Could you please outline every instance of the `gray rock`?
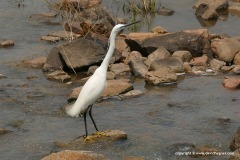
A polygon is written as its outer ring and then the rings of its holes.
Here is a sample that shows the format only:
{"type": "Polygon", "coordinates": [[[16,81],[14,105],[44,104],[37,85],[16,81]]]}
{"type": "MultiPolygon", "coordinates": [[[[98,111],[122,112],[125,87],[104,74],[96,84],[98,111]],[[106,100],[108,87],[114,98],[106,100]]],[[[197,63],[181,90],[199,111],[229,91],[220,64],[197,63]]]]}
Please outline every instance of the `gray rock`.
{"type": "Polygon", "coordinates": [[[218,59],[213,59],[208,63],[210,64],[210,68],[215,71],[217,71],[221,69],[222,67],[226,65],[227,64],[223,61],[217,60],[218,59]]]}
{"type": "Polygon", "coordinates": [[[107,74],[107,80],[113,80],[115,77],[116,76],[114,72],[110,71],[108,71],[107,74]]]}
{"type": "Polygon", "coordinates": [[[50,42],[57,42],[61,40],[61,38],[60,37],[50,36],[42,36],[41,39],[42,40],[50,42]]]}
{"type": "Polygon", "coordinates": [[[132,78],[131,77],[130,67],[129,66],[124,64],[125,63],[118,63],[110,65],[110,71],[112,71],[115,75],[116,79],[128,78],[132,78]]]}
{"type": "Polygon", "coordinates": [[[153,52],[161,46],[162,46],[166,49],[171,53],[181,50],[185,50],[189,51],[192,55],[194,57],[198,57],[210,50],[205,50],[205,47],[210,44],[210,42],[207,30],[201,29],[203,30],[190,30],[173,33],[165,34],[156,36],[143,40],[143,42],[138,42],[137,40],[131,39],[130,38],[125,40],[131,50],[139,51],[143,56],[147,56],[153,52]]]}
{"type": "Polygon", "coordinates": [[[123,99],[131,98],[138,97],[144,94],[142,91],[138,90],[132,90],[124,94],[119,95],[120,98],[123,99]]]}
{"type": "Polygon", "coordinates": [[[20,66],[28,68],[36,68],[38,69],[43,68],[44,65],[47,59],[47,57],[43,56],[41,57],[39,57],[32,59],[23,60],[21,64],[17,65],[20,66]]]}
{"type": "Polygon", "coordinates": [[[151,71],[147,72],[146,77],[145,75],[145,79],[148,83],[156,85],[160,85],[164,83],[173,83],[177,81],[177,77],[176,73],[171,70],[172,69],[166,68],[161,69],[156,71],[151,71]]]}
{"type": "Polygon", "coordinates": [[[236,151],[234,150],[240,149],[240,126],[237,131],[234,135],[231,141],[230,146],[231,147],[229,147],[231,151],[236,151]]]}
{"type": "Polygon", "coordinates": [[[102,47],[102,46],[98,44],[93,41],[84,38],[80,38],[70,43],[63,45],[59,47],[59,51],[65,63],[67,64],[68,68],[72,68],[76,70],[80,70],[90,66],[94,64],[100,64],[105,56],[105,51],[102,47]]]}
{"type": "Polygon", "coordinates": [[[177,58],[183,62],[190,62],[190,61],[192,58],[192,56],[190,52],[188,51],[175,51],[172,55],[172,57],[177,58]]]}
{"type": "Polygon", "coordinates": [[[107,160],[109,159],[104,156],[105,155],[95,153],[90,151],[84,151],[69,150],[65,150],[55,153],[53,153],[41,159],[44,160],[58,160],[56,159],[61,160],[81,160],[79,159],[84,160],[107,160]]]}
{"type": "Polygon", "coordinates": [[[145,64],[149,67],[150,67],[153,61],[159,60],[165,58],[170,57],[170,54],[164,47],[160,46],[159,48],[152,53],[148,55],[147,60],[146,59],[145,64]]]}
{"type": "Polygon", "coordinates": [[[166,58],[160,59],[155,61],[151,64],[150,69],[155,70],[153,71],[162,70],[163,68],[167,68],[171,70],[176,73],[180,73],[184,72],[184,67],[182,62],[181,62],[176,58],[175,58],[169,57],[171,58],[166,58]]]}
{"type": "Polygon", "coordinates": [[[240,51],[240,41],[236,40],[238,39],[230,38],[225,38],[216,41],[216,40],[211,43],[211,47],[213,51],[213,52],[218,58],[220,60],[227,62],[232,62],[232,61],[237,53],[240,51]]]}
{"type": "Polygon", "coordinates": [[[129,64],[131,60],[142,60],[143,58],[140,52],[136,51],[132,51],[126,58],[124,61],[125,64],[129,64]]]}
{"type": "Polygon", "coordinates": [[[161,6],[160,6],[157,11],[158,14],[160,15],[169,16],[173,14],[174,14],[174,10],[161,6]]]}
{"type": "Polygon", "coordinates": [[[144,64],[142,60],[136,59],[132,59],[130,62],[129,67],[130,65],[131,72],[132,72],[134,76],[138,77],[145,78],[145,76],[148,71],[148,67],[144,64]]]}
{"type": "Polygon", "coordinates": [[[92,66],[90,67],[89,68],[87,74],[88,76],[93,75],[95,71],[99,66],[92,66]]]}
{"type": "Polygon", "coordinates": [[[52,72],[56,70],[66,70],[68,67],[64,61],[60,53],[58,48],[57,47],[53,47],[50,51],[47,57],[47,59],[43,67],[43,71],[46,72],[52,72]]]}
{"type": "Polygon", "coordinates": [[[205,20],[213,19],[218,17],[219,15],[218,13],[221,11],[226,10],[228,7],[228,1],[226,0],[197,0],[194,5],[193,8],[197,9],[196,10],[196,15],[199,16],[205,20]]]}

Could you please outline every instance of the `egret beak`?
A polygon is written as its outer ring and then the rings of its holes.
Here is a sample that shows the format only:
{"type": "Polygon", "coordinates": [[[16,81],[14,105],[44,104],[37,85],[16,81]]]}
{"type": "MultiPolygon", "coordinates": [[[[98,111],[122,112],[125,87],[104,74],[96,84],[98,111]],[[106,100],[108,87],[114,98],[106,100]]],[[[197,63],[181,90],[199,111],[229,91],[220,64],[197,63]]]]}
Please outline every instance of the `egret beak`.
{"type": "Polygon", "coordinates": [[[141,21],[137,21],[124,25],[124,27],[127,27],[136,23],[139,23],[141,21]]]}

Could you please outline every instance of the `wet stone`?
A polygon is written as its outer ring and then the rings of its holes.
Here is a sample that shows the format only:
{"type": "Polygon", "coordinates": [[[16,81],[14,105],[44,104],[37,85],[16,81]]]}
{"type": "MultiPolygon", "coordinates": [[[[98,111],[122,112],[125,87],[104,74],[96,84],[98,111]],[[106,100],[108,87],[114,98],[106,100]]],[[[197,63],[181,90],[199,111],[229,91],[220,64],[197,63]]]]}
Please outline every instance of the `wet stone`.
{"type": "Polygon", "coordinates": [[[124,99],[138,97],[144,94],[142,91],[138,90],[132,90],[124,94],[118,96],[122,99],[124,99]]]}
{"type": "Polygon", "coordinates": [[[31,59],[23,60],[21,64],[17,65],[20,66],[28,68],[34,68],[38,69],[43,68],[44,65],[47,59],[47,57],[43,56],[44,57],[39,57],[31,59]]]}
{"type": "Polygon", "coordinates": [[[0,74],[0,79],[5,78],[6,78],[8,77],[2,74],[0,74]]]}
{"type": "Polygon", "coordinates": [[[57,42],[61,40],[61,38],[60,37],[52,36],[42,36],[41,39],[42,40],[50,42],[57,42]]]}
{"type": "Polygon", "coordinates": [[[0,136],[3,135],[8,134],[10,131],[11,133],[11,131],[1,128],[0,129],[0,136]]]}
{"type": "Polygon", "coordinates": [[[123,140],[127,139],[127,133],[123,131],[119,130],[105,130],[107,131],[103,131],[103,135],[97,135],[93,133],[94,134],[90,135],[92,140],[88,140],[86,141],[85,142],[84,137],[79,137],[73,140],[66,142],[60,142],[58,141],[54,142],[55,146],[59,148],[65,148],[69,149],[78,147],[86,143],[90,143],[107,142],[105,141],[109,142],[114,141],[123,140]]]}
{"type": "Polygon", "coordinates": [[[9,47],[14,46],[14,41],[12,40],[0,40],[0,48],[5,48],[9,47]]]}
{"type": "Polygon", "coordinates": [[[58,153],[53,153],[50,155],[43,158],[41,159],[44,160],[107,160],[107,159],[104,155],[96,153],[89,151],[83,151],[67,150],[63,150],[65,151],[56,152],[58,153]]]}
{"type": "Polygon", "coordinates": [[[46,77],[50,80],[57,81],[64,83],[67,82],[71,80],[71,77],[65,72],[61,70],[58,70],[51,73],[47,74],[46,73],[46,77]]]}

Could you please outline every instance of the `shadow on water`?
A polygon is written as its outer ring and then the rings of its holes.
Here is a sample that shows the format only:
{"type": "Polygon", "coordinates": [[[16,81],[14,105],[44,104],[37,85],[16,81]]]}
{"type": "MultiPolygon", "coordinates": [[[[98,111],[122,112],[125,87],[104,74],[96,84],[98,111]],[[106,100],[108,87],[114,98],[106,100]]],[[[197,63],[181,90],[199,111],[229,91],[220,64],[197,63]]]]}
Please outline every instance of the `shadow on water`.
{"type": "MultiPolygon", "coordinates": [[[[125,130],[128,134],[128,140],[105,144],[83,144],[77,149],[88,150],[104,154],[111,159],[120,159],[125,156],[144,156],[148,159],[194,159],[189,157],[182,157],[173,155],[176,150],[183,148],[190,149],[192,145],[197,146],[209,145],[218,148],[223,151],[229,151],[228,147],[232,136],[235,132],[240,120],[239,101],[239,91],[229,91],[222,88],[222,77],[193,77],[187,76],[174,85],[164,86],[156,86],[146,85],[143,80],[135,80],[134,87],[143,91],[144,95],[138,98],[122,100],[109,100],[98,103],[94,106],[93,113],[98,125],[101,130],[114,129],[125,130]],[[222,122],[218,120],[223,117],[231,118],[229,122],[222,122]]],[[[48,81],[43,75],[41,70],[28,69],[15,66],[24,59],[46,54],[55,45],[39,41],[40,36],[44,35],[53,30],[61,30],[63,26],[50,26],[33,22],[29,18],[30,14],[40,13],[48,11],[47,5],[42,1],[24,0],[24,7],[17,8],[18,2],[3,0],[0,4],[0,33],[1,37],[15,40],[16,45],[12,48],[0,50],[0,63],[1,73],[8,77],[0,80],[0,127],[13,132],[0,136],[0,152],[2,160],[24,159],[38,160],[53,151],[62,150],[53,145],[55,141],[67,141],[72,140],[85,132],[83,118],[68,118],[61,109],[67,102],[67,96],[77,84],[71,86],[64,84],[48,81]]],[[[176,11],[172,16],[156,16],[151,26],[162,25],[170,31],[178,31],[184,29],[192,29],[201,27],[194,14],[191,3],[187,0],[177,1],[169,0],[162,3],[176,11]]],[[[238,35],[239,17],[230,17],[225,21],[219,21],[209,30],[215,33],[226,33],[230,35],[238,35]]],[[[116,6],[108,1],[102,0],[114,13],[116,6]]],[[[94,127],[89,122],[89,132],[94,132],[94,127]]],[[[226,159],[226,157],[212,157],[211,159],[226,159]]],[[[147,27],[143,25],[141,31],[147,31],[147,27]]]]}

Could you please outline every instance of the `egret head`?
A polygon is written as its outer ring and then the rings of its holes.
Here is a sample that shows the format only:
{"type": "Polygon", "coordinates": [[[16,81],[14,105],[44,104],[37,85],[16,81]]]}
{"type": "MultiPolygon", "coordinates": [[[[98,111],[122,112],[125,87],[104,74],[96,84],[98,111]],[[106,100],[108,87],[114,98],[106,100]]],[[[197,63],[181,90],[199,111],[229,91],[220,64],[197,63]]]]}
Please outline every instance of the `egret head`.
{"type": "Polygon", "coordinates": [[[113,28],[113,32],[114,31],[117,33],[122,30],[129,26],[139,22],[141,21],[136,21],[128,24],[118,24],[113,28]]]}

